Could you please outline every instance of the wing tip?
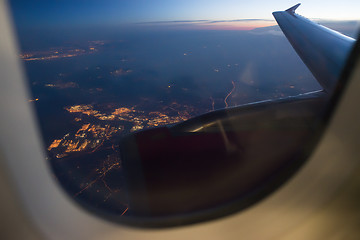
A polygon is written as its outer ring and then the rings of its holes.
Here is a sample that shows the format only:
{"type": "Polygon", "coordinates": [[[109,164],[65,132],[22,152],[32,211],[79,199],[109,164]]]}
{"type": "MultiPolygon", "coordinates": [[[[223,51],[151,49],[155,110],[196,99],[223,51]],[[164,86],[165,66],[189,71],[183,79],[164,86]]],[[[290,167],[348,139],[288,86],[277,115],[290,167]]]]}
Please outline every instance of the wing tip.
{"type": "Polygon", "coordinates": [[[285,11],[291,14],[295,14],[295,10],[302,4],[300,3],[297,4],[290,8],[286,10],[285,11]]]}

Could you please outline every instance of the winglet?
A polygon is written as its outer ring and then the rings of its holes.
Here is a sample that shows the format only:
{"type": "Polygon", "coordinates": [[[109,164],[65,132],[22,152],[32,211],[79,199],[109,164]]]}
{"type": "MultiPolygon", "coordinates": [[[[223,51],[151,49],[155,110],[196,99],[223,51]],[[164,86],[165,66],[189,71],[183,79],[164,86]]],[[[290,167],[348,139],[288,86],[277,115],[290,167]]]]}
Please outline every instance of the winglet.
{"type": "Polygon", "coordinates": [[[295,10],[302,4],[300,3],[297,4],[290,8],[285,11],[289,13],[291,14],[295,14],[295,10]]]}

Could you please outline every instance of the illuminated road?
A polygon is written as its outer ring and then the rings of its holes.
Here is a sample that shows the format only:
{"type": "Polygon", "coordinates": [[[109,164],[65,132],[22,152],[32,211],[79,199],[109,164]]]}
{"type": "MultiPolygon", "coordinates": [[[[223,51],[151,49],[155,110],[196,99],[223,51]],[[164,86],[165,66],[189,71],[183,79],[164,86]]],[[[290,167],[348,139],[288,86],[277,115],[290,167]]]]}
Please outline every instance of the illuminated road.
{"type": "Polygon", "coordinates": [[[228,105],[227,100],[229,96],[233,93],[236,87],[234,81],[232,81],[233,88],[232,89],[229,93],[229,94],[225,97],[224,102],[227,109],[228,105]]]}
{"type": "Polygon", "coordinates": [[[108,159],[108,160],[104,162],[103,166],[101,169],[97,169],[96,171],[98,174],[98,176],[73,196],[76,197],[81,194],[86,190],[88,189],[100,180],[101,181],[104,183],[105,188],[109,190],[109,195],[107,198],[112,194],[113,190],[109,187],[104,179],[107,173],[113,169],[116,168],[120,168],[120,161],[116,161],[111,163],[108,162],[111,162],[111,159],[108,159]]]}
{"type": "Polygon", "coordinates": [[[213,98],[211,97],[210,96],[211,104],[212,108],[211,108],[214,112],[215,108],[215,102],[213,98]]]}
{"type": "Polygon", "coordinates": [[[122,217],[128,210],[128,209],[127,207],[121,215],[122,217]]]}

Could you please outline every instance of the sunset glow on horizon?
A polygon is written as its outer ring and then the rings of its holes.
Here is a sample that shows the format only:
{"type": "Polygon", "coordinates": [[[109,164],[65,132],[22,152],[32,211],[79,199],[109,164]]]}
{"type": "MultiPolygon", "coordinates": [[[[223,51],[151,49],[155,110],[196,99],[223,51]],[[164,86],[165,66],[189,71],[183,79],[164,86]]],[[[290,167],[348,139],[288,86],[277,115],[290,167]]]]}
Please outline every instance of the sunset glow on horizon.
{"type": "Polygon", "coordinates": [[[166,28],[186,30],[240,30],[238,31],[245,30],[252,30],[258,28],[273,26],[277,25],[275,20],[251,19],[242,19],[238,20],[216,21],[208,21],[204,20],[194,21],[170,21],[142,23],[136,24],[138,26],[142,26],[150,28],[158,28],[156,29],[166,28]]]}
{"type": "Polygon", "coordinates": [[[246,21],[216,22],[211,23],[207,24],[203,24],[199,26],[199,29],[210,30],[252,30],[258,28],[267,27],[276,25],[275,21],[255,20],[246,20],[246,21]]]}

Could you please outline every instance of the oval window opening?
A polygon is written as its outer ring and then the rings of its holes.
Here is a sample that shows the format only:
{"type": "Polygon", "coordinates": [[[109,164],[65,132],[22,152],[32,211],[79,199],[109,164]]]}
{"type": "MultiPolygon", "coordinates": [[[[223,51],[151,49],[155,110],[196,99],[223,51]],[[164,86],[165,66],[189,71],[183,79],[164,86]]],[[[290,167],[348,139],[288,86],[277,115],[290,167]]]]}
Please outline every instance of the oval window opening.
{"type": "MultiPolygon", "coordinates": [[[[61,3],[56,1],[20,2],[10,1],[12,11],[21,47],[20,57],[23,61],[33,98],[29,100],[35,107],[47,154],[47,161],[59,183],[71,198],[85,208],[105,218],[134,226],[153,227],[165,227],[192,223],[224,216],[250,206],[272,193],[296,172],[306,160],[319,139],[334,106],[334,97],[345,83],[346,75],[341,73],[355,42],[357,27],[357,12],[348,20],[352,12],[347,10],[348,17],[337,16],[331,21],[320,21],[320,25],[297,14],[299,4],[278,13],[269,8],[265,12],[250,2],[245,5],[254,12],[242,11],[242,3],[225,4],[214,1],[206,7],[183,0],[170,6],[165,0],[156,7],[152,4],[129,1],[101,3],[94,1],[84,3],[79,1],[61,3]]],[[[323,15],[309,17],[330,18],[323,15]]]]}

